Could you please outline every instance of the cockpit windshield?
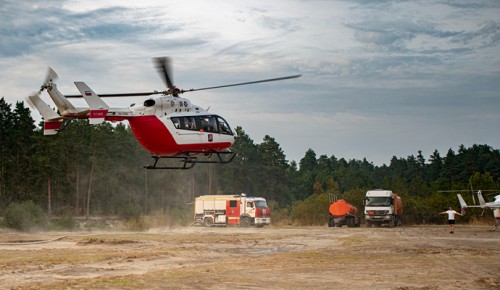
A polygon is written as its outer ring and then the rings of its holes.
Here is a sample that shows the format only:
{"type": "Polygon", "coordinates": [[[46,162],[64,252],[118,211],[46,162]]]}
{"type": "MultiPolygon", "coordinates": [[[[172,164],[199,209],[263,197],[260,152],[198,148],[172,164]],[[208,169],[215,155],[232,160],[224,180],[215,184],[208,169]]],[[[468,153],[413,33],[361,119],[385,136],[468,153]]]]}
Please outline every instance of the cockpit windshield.
{"type": "Polygon", "coordinates": [[[369,206],[387,206],[391,205],[392,198],[390,197],[366,197],[366,205],[369,206]]]}

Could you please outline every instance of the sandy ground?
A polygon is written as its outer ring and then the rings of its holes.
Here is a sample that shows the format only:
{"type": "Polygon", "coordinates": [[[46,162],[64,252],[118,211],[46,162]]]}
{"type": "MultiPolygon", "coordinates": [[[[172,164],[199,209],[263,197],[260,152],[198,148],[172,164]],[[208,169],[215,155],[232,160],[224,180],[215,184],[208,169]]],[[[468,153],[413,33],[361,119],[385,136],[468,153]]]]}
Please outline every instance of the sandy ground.
{"type": "Polygon", "coordinates": [[[189,227],[157,230],[148,232],[57,232],[27,234],[0,230],[0,289],[7,289],[196,289],[478,289],[500,289],[500,231],[491,233],[489,226],[468,226],[458,225],[455,233],[450,235],[447,225],[437,226],[416,226],[397,228],[363,228],[293,227],[241,228],[235,227],[217,228],[189,227]]]}

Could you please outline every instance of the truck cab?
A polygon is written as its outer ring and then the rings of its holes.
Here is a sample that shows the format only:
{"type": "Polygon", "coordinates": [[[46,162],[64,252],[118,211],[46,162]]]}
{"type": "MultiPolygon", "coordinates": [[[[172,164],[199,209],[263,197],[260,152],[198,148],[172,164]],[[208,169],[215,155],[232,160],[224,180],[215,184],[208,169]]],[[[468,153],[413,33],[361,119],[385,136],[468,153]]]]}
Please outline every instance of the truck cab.
{"type": "Polygon", "coordinates": [[[402,211],[402,203],[401,198],[390,190],[376,189],[378,190],[371,190],[366,192],[365,201],[365,219],[367,226],[373,226],[371,225],[379,226],[386,223],[390,227],[399,226],[401,225],[402,211]]]}

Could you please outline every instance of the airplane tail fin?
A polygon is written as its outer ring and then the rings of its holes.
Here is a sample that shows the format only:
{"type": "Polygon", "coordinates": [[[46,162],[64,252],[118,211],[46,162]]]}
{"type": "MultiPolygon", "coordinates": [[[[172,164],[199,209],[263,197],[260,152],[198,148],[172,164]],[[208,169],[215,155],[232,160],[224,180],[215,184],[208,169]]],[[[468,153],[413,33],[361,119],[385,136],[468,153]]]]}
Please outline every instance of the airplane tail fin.
{"type": "Polygon", "coordinates": [[[94,125],[104,123],[106,115],[109,110],[109,106],[87,85],[83,82],[74,82],[76,86],[89,106],[90,107],[89,118],[89,123],[94,125]]]}
{"type": "Polygon", "coordinates": [[[44,83],[42,88],[46,88],[48,93],[58,109],[61,114],[70,113],[76,112],[76,109],[67,99],[57,88],[55,81],[58,79],[58,75],[56,73],[53,69],[49,67],[47,75],[44,83]]]}
{"type": "Polygon", "coordinates": [[[484,197],[482,196],[482,192],[479,190],[477,194],[478,195],[478,199],[480,204],[480,206],[484,206],[486,202],[485,201],[484,197]]]}
{"type": "Polygon", "coordinates": [[[461,194],[457,194],[457,196],[461,206],[461,214],[464,215],[466,214],[467,209],[467,205],[465,201],[462,197],[461,194]]]}
{"type": "Polygon", "coordinates": [[[44,135],[54,135],[58,133],[58,130],[62,124],[63,118],[59,115],[44,102],[40,97],[40,93],[37,93],[28,97],[28,102],[32,107],[36,108],[44,119],[44,135]]]}

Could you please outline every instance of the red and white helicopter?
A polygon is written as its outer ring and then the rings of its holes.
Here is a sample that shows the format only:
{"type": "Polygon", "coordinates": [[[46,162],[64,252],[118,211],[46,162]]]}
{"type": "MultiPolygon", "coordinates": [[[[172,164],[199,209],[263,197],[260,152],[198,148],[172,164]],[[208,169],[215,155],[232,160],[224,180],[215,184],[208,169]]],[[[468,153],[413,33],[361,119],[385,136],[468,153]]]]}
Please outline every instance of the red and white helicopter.
{"type": "Polygon", "coordinates": [[[127,120],[135,136],[139,142],[151,155],[155,163],[144,167],[148,169],[190,169],[197,163],[227,163],[232,161],[236,154],[229,149],[237,136],[224,118],[191,103],[188,99],[178,96],[183,93],[204,90],[298,78],[302,75],[295,75],[277,78],[195,89],[182,90],[175,87],[170,77],[170,58],[163,57],[153,59],[168,89],[164,91],[158,91],[138,93],[108,94],[97,95],[85,82],[74,82],[81,95],[64,95],[58,90],[55,82],[58,77],[54,70],[49,68],[47,76],[39,92],[29,97],[30,104],[39,111],[44,120],[44,135],[54,135],[61,131],[67,124],[62,126],[64,119],[89,119],[89,123],[95,125],[108,121],[114,122],[127,120]],[[162,96],[147,99],[141,104],[133,104],[129,107],[119,108],[110,108],[100,97],[108,97],[153,96],[158,94],[162,96]],[[160,158],[178,159],[184,163],[180,166],[157,166],[160,158]],[[41,99],[40,95],[45,89],[57,107],[59,114],[55,111],[41,99]],[[83,97],[89,108],[75,108],[68,98],[83,97]],[[201,160],[196,157],[200,154],[210,157],[216,155],[215,161],[209,158],[201,160]]]}
{"type": "MultiPolygon", "coordinates": [[[[495,224],[492,230],[493,231],[495,231],[498,226],[500,226],[500,195],[496,195],[493,202],[485,202],[485,200],[480,189],[477,192],[477,196],[479,201],[479,205],[467,205],[461,194],[457,194],[458,199],[460,203],[462,210],[462,214],[466,213],[467,208],[471,208],[473,207],[486,209],[487,208],[492,209],[495,220],[495,224]]],[[[498,192],[498,189],[494,191],[498,192]]]]}

